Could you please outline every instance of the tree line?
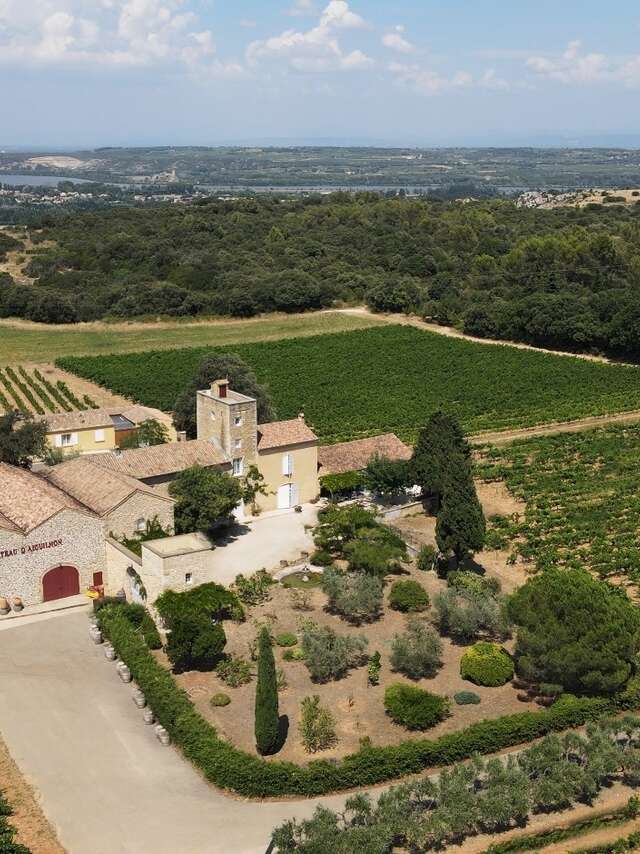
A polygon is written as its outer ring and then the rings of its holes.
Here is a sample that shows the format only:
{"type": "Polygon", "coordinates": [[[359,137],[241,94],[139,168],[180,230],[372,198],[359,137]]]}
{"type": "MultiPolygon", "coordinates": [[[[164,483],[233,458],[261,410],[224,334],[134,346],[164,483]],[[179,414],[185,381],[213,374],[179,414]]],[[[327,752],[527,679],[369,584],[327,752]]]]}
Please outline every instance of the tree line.
{"type": "Polygon", "coordinates": [[[224,201],[206,198],[189,205],[124,208],[44,218],[30,229],[32,238],[41,245],[26,270],[37,281],[33,287],[5,285],[0,289],[0,314],[48,322],[75,322],[107,317],[216,314],[242,317],[270,311],[290,312],[319,309],[340,301],[368,303],[375,311],[414,311],[439,323],[451,323],[475,335],[507,338],[547,346],[581,350],[600,350],[632,357],[640,353],[637,289],[640,282],[640,205],[621,207],[590,205],[585,208],[523,209],[506,200],[457,201],[393,198],[365,192],[291,198],[272,196],[224,201]]]}

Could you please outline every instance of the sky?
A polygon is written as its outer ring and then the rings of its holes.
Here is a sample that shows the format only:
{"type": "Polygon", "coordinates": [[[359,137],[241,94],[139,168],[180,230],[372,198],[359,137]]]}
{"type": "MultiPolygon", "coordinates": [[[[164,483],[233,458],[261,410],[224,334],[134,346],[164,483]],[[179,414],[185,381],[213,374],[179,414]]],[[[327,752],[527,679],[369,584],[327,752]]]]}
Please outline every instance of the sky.
{"type": "Polygon", "coordinates": [[[91,0],[0,0],[0,146],[79,148],[103,145],[320,143],[402,145],[453,145],[586,144],[616,138],[640,145],[640,5],[638,0],[383,0],[91,0]]]}

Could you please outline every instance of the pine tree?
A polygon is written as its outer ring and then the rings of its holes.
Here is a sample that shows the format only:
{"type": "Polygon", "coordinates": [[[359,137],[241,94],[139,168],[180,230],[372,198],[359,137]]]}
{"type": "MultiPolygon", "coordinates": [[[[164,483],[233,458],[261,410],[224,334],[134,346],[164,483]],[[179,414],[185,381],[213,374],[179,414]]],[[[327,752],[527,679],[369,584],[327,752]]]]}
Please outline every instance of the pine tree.
{"type": "Polygon", "coordinates": [[[258,638],[258,649],[257,682],[255,704],[255,733],[256,743],[259,753],[263,755],[274,752],[277,745],[279,729],[279,711],[276,669],[271,641],[268,630],[263,627],[258,638]]]}
{"type": "Polygon", "coordinates": [[[470,555],[482,549],[485,540],[486,526],[484,515],[476,491],[470,464],[467,458],[461,455],[452,455],[448,461],[441,507],[436,521],[436,539],[439,550],[444,554],[454,554],[457,564],[470,555]]]}

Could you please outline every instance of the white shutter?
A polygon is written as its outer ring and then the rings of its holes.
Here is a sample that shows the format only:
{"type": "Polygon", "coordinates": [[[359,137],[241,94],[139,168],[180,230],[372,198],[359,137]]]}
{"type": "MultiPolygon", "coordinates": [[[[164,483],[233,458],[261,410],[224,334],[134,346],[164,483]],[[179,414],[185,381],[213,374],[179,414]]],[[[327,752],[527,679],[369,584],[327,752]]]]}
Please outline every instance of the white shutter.
{"type": "Polygon", "coordinates": [[[104,442],[105,440],[105,433],[104,429],[98,429],[96,430],[95,431],[95,442],[104,442]]]}
{"type": "Polygon", "coordinates": [[[291,454],[284,454],[282,458],[282,475],[289,476],[293,474],[293,458],[291,454]]]}
{"type": "Polygon", "coordinates": [[[62,435],[60,434],[56,434],[55,437],[55,447],[59,448],[62,447],[62,435]]]}
{"type": "Polygon", "coordinates": [[[75,446],[76,445],[78,444],[78,434],[76,433],[72,433],[71,436],[71,445],[75,446]]]}

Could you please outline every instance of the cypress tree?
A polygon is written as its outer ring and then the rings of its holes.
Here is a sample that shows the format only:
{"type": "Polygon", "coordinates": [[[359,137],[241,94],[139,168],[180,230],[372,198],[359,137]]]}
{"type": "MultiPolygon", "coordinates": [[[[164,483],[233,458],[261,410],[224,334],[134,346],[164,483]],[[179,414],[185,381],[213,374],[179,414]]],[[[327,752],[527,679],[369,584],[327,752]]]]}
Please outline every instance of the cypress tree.
{"type": "Polygon", "coordinates": [[[255,735],[257,750],[263,755],[274,752],[277,745],[279,729],[279,710],[275,661],[271,641],[268,630],[263,627],[258,638],[258,664],[255,706],[255,735]]]}
{"type": "Polygon", "coordinates": [[[441,507],[436,521],[436,539],[439,550],[444,554],[453,553],[458,564],[469,555],[482,549],[485,540],[486,526],[484,515],[477,495],[469,461],[463,456],[455,454],[449,458],[441,507]]]}
{"type": "Polygon", "coordinates": [[[448,479],[451,458],[456,455],[468,460],[470,456],[470,448],[456,419],[442,412],[435,412],[429,419],[425,427],[420,431],[410,464],[411,480],[422,488],[423,493],[432,495],[436,502],[436,509],[439,508],[448,479]]]}

